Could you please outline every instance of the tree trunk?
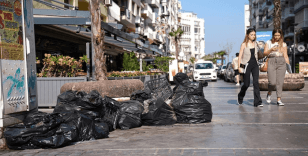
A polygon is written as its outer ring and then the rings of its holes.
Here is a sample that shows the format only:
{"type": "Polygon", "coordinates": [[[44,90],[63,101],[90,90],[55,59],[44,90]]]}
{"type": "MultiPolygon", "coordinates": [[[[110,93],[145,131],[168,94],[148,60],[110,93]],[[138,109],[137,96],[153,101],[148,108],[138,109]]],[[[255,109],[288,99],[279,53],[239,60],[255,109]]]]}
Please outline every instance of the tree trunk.
{"type": "Polygon", "coordinates": [[[176,57],[177,62],[178,60],[178,54],[179,56],[178,49],[178,41],[176,40],[178,40],[176,36],[175,38],[175,43],[176,57]]]}
{"type": "Polygon", "coordinates": [[[93,38],[92,37],[93,47],[95,52],[94,56],[95,68],[95,76],[97,81],[102,80],[107,80],[106,73],[107,72],[106,67],[104,53],[104,39],[105,33],[103,29],[102,31],[101,24],[101,20],[99,4],[100,0],[91,0],[90,2],[91,22],[91,30],[93,38]]]}
{"type": "Polygon", "coordinates": [[[281,25],[281,4],[280,0],[274,0],[274,29],[280,29],[281,25]]]}

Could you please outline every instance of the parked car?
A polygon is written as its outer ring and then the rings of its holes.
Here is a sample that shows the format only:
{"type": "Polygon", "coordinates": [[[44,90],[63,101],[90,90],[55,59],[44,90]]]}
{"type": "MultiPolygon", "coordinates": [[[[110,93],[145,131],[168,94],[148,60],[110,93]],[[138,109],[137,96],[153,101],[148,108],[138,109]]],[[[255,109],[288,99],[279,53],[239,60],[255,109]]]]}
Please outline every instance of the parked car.
{"type": "Polygon", "coordinates": [[[217,73],[215,69],[212,61],[197,61],[194,65],[193,80],[195,81],[199,81],[208,80],[217,81],[217,73]]]}
{"type": "Polygon", "coordinates": [[[221,79],[224,78],[224,72],[226,68],[226,65],[222,65],[224,66],[221,66],[220,73],[219,74],[221,79]]]}
{"type": "Polygon", "coordinates": [[[226,65],[226,69],[224,73],[224,81],[229,82],[235,82],[235,72],[232,66],[232,63],[230,62],[226,65]]]}

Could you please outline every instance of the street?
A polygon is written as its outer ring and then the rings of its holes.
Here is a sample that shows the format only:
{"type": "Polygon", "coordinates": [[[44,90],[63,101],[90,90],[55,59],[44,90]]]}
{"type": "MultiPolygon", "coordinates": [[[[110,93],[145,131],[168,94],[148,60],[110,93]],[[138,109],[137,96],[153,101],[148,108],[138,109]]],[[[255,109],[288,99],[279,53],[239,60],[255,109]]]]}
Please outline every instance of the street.
{"type": "Polygon", "coordinates": [[[308,155],[308,103],[307,99],[308,91],[308,81],[306,81],[306,87],[301,91],[283,91],[283,95],[282,100],[286,106],[276,106],[276,94],[273,94],[271,104],[267,104],[265,100],[266,94],[266,90],[261,92],[264,107],[253,107],[253,97],[252,86],[248,89],[242,106],[237,105],[237,94],[241,88],[232,83],[227,83],[220,79],[216,82],[209,82],[208,86],[204,88],[205,97],[212,105],[213,115],[213,119],[211,123],[197,124],[177,124],[170,126],[141,126],[143,127],[127,130],[116,130],[110,133],[109,138],[83,142],[57,149],[40,149],[16,151],[10,150],[0,152],[1,155],[45,155],[69,155],[73,156],[82,155],[104,155],[119,156],[124,155],[139,156],[143,155],[147,156],[154,155],[162,156],[169,155],[201,156],[212,155],[226,156],[237,155],[241,155],[245,156],[250,155],[294,155],[298,156],[303,155],[308,155]]]}

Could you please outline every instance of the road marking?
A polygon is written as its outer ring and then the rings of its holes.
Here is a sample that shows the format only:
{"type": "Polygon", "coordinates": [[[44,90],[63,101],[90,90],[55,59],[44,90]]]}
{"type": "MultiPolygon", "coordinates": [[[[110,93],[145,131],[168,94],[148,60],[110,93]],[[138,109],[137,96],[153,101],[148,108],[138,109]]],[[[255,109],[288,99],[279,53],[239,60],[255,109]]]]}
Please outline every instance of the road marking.
{"type": "Polygon", "coordinates": [[[308,150],[308,148],[197,148],[199,147],[195,148],[190,148],[184,147],[186,148],[177,147],[179,148],[137,148],[121,149],[93,149],[94,151],[99,150],[107,150],[114,151],[119,150],[119,151],[142,150],[180,150],[178,149],[187,150],[204,150],[217,149],[221,150],[222,149],[241,150],[251,150],[255,149],[264,150],[293,150],[291,151],[298,150],[308,150]]]}

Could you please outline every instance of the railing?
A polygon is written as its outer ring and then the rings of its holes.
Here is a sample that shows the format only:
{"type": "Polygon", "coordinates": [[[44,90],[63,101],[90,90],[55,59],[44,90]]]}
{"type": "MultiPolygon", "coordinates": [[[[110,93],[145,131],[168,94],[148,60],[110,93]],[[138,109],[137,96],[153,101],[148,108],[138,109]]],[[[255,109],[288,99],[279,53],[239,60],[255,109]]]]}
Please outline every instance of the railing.
{"type": "Polygon", "coordinates": [[[286,18],[294,16],[294,7],[287,7],[289,8],[285,8],[284,15],[285,19],[286,18]]]}
{"type": "Polygon", "coordinates": [[[306,27],[308,27],[308,20],[305,20],[299,23],[298,24],[296,27],[296,29],[306,27]]]}
{"type": "Polygon", "coordinates": [[[264,10],[267,6],[267,2],[266,1],[262,4],[261,9],[264,10]]]}
{"type": "Polygon", "coordinates": [[[304,5],[308,5],[308,0],[299,0],[296,4],[295,2],[294,9],[295,11],[300,8],[300,7],[304,5]]]}

